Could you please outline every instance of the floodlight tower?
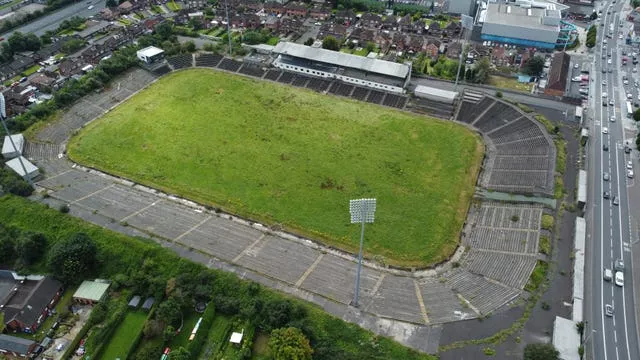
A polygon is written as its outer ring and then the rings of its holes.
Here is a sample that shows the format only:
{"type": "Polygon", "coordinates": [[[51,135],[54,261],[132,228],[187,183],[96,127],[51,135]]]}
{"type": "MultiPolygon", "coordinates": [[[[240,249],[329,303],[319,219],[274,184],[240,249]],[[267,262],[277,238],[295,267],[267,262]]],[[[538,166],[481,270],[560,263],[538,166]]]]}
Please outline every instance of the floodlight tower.
{"type": "Polygon", "coordinates": [[[365,223],[374,223],[374,216],[376,208],[376,198],[366,198],[362,199],[350,200],[350,207],[351,223],[361,223],[361,232],[356,280],[354,298],[352,304],[353,306],[358,307],[358,303],[360,280],[363,252],[363,244],[365,223]]]}
{"type": "Polygon", "coordinates": [[[9,139],[15,153],[18,153],[18,159],[21,166],[25,175],[24,178],[33,189],[34,185],[31,179],[28,175],[26,168],[22,160],[22,154],[18,150],[9,131],[5,121],[6,117],[6,107],[4,95],[0,92],[0,120],[9,139]]]}

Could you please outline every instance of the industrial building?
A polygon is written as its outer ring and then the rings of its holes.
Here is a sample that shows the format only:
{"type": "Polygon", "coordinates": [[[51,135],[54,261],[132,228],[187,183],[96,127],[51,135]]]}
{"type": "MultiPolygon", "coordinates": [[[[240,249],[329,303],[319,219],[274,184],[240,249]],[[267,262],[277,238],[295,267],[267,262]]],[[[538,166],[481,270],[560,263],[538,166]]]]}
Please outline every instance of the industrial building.
{"type": "Polygon", "coordinates": [[[164,56],[164,50],[153,46],[150,46],[143,49],[137,51],[136,54],[137,58],[142,61],[146,64],[149,65],[157,62],[163,60],[164,56]]]}
{"type": "Polygon", "coordinates": [[[395,93],[404,93],[404,88],[410,80],[411,66],[409,65],[334,51],[287,42],[280,42],[274,48],[272,53],[277,56],[272,64],[276,67],[287,71],[301,73],[306,75],[339,80],[347,83],[395,93]]]}
{"type": "Polygon", "coordinates": [[[472,16],[474,13],[476,2],[475,0],[448,0],[446,3],[447,9],[446,7],[446,12],[452,14],[462,14],[472,16]]]}
{"type": "Polygon", "coordinates": [[[571,43],[571,34],[576,27],[561,20],[561,11],[567,9],[566,6],[550,1],[517,1],[506,3],[490,3],[483,5],[478,18],[478,23],[482,23],[481,36],[482,40],[492,41],[519,46],[553,49],[560,44],[571,43]]]}

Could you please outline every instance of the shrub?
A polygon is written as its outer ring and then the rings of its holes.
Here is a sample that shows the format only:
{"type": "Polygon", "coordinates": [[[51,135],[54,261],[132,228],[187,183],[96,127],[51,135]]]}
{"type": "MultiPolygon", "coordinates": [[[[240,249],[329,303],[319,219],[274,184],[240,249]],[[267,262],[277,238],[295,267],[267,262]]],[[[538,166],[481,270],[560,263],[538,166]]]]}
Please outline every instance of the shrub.
{"type": "Polygon", "coordinates": [[[70,209],[68,205],[66,204],[62,204],[64,205],[60,205],[59,210],[60,212],[65,214],[68,213],[69,213],[70,209]]]}
{"type": "Polygon", "coordinates": [[[503,93],[501,91],[497,91],[495,95],[496,95],[497,98],[503,98],[503,93]]]}
{"type": "Polygon", "coordinates": [[[554,226],[554,220],[553,216],[546,214],[542,214],[541,228],[547,230],[552,231],[554,226]]]}

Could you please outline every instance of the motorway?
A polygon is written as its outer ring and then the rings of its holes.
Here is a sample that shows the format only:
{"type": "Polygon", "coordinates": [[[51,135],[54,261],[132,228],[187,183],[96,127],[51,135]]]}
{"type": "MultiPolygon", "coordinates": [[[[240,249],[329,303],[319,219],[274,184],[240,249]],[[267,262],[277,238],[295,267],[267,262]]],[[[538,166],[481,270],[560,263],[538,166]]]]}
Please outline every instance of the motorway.
{"type": "Polygon", "coordinates": [[[626,98],[622,80],[622,53],[623,41],[618,39],[620,12],[625,2],[604,2],[602,18],[598,22],[604,22],[604,26],[598,26],[598,39],[593,60],[590,106],[594,113],[590,143],[588,147],[588,169],[590,181],[590,206],[587,213],[588,230],[587,291],[585,298],[588,302],[585,313],[587,324],[584,337],[592,343],[586,347],[589,358],[599,360],[640,359],[634,304],[634,295],[631,266],[629,199],[627,187],[628,182],[626,164],[630,157],[623,152],[624,138],[623,123],[627,117],[626,98]],[[625,275],[624,286],[616,286],[614,282],[603,279],[603,268],[614,270],[615,259],[622,259],[626,268],[622,271],[625,275]],[[602,43],[613,23],[613,33],[607,44],[602,43]],[[605,314],[605,305],[613,305],[613,317],[605,314]],[[613,202],[613,196],[620,198],[618,207],[613,202]],[[608,192],[611,198],[605,199],[603,193],[608,192]],[[614,107],[608,103],[613,99],[614,107]],[[604,150],[604,145],[608,145],[608,150],[604,150]],[[608,71],[600,72],[603,67],[608,71]],[[606,180],[605,173],[610,177],[606,180]]]}
{"type": "Polygon", "coordinates": [[[86,18],[97,15],[105,6],[105,1],[101,0],[91,0],[89,1],[81,1],[65,7],[50,14],[46,15],[4,34],[0,34],[0,37],[7,39],[13,32],[18,31],[22,33],[33,33],[39,36],[43,35],[47,31],[57,29],[61,22],[75,16],[86,18]],[[89,5],[93,5],[93,9],[88,9],[89,5]]]}

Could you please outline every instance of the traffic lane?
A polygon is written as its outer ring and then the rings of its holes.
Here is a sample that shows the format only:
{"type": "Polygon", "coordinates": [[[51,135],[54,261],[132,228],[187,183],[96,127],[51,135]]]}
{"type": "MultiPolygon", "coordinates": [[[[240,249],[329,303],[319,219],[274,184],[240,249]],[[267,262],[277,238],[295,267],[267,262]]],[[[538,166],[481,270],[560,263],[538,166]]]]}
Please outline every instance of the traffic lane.
{"type": "Polygon", "coordinates": [[[56,30],[61,22],[75,16],[86,18],[97,15],[105,6],[105,2],[93,0],[89,2],[79,2],[65,7],[52,13],[46,15],[6,33],[0,35],[6,39],[12,34],[17,31],[23,33],[33,33],[39,36],[43,35],[47,30],[56,30]],[[89,5],[94,7],[92,9],[88,9],[89,5]]]}

